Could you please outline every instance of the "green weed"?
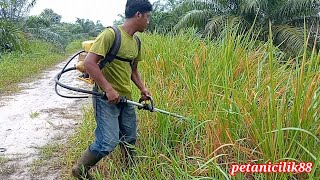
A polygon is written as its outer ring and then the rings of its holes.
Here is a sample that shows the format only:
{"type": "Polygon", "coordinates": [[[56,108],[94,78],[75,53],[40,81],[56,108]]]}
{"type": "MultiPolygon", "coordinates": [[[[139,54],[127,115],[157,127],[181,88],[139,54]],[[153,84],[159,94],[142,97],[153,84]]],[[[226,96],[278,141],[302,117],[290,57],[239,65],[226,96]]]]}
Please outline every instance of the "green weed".
{"type": "MultiPolygon", "coordinates": [[[[256,36],[249,34],[239,36],[231,31],[226,36],[216,40],[194,38],[192,32],[175,36],[167,36],[152,34],[142,36],[145,60],[139,64],[140,72],[156,103],[156,107],[162,109],[189,117],[188,121],[181,121],[162,114],[143,111],[138,111],[139,121],[139,139],[136,145],[137,157],[137,164],[135,168],[124,169],[120,161],[120,155],[118,149],[106,158],[96,167],[100,174],[111,179],[261,179],[315,179],[320,178],[319,162],[320,151],[319,138],[320,128],[319,124],[320,116],[320,53],[315,51],[308,57],[306,52],[299,58],[283,60],[282,52],[273,46],[272,40],[267,43],[258,42],[256,36]],[[282,161],[310,162],[314,164],[312,173],[265,173],[237,174],[233,178],[229,174],[230,164],[264,164],[271,162],[275,164],[282,161]]],[[[70,169],[83,150],[93,141],[94,137],[93,133],[95,125],[92,110],[85,112],[84,120],[77,134],[70,141],[69,150],[66,154],[66,169],[70,169]]],[[[139,93],[135,88],[134,97],[139,99],[139,93]]]]}

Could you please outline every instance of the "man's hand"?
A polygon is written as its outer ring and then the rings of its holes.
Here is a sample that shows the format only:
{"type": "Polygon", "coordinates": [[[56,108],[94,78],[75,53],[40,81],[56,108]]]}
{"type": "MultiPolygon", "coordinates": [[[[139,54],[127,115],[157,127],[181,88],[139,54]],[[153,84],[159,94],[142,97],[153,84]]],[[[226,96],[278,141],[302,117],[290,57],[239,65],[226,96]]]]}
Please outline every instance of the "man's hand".
{"type": "Polygon", "coordinates": [[[106,80],[97,63],[103,58],[102,56],[89,52],[86,57],[84,61],[84,65],[85,69],[90,76],[102,89],[105,92],[108,99],[108,102],[111,103],[115,104],[119,102],[119,94],[113,89],[111,84],[106,80]]]}
{"type": "Polygon", "coordinates": [[[120,100],[118,92],[116,91],[112,88],[110,89],[106,92],[107,99],[108,97],[108,102],[114,104],[120,103],[119,102],[120,100]]]}
{"type": "Polygon", "coordinates": [[[144,101],[149,99],[148,98],[147,96],[151,96],[151,95],[148,89],[147,88],[143,88],[141,91],[141,98],[140,99],[144,101]]]}

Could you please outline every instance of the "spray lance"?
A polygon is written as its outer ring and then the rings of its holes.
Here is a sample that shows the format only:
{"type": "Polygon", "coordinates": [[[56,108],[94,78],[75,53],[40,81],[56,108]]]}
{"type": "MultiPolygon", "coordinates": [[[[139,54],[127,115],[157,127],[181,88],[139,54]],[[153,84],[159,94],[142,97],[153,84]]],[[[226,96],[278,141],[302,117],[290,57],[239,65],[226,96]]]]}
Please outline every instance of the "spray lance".
{"type": "MultiPolygon", "coordinates": [[[[82,53],[86,53],[85,52],[84,50],[78,52],[69,59],[66,64],[63,68],[55,77],[55,92],[60,96],[66,98],[89,98],[90,94],[91,95],[100,96],[107,100],[107,95],[103,92],[99,92],[87,90],[80,88],[70,86],[63,83],[60,80],[63,74],[71,71],[78,70],[83,73],[84,69],[82,65],[78,63],[76,66],[72,67],[68,67],[68,66],[72,60],[73,60],[82,53]],[[70,95],[65,95],[61,94],[58,90],[58,86],[76,92],[82,93],[89,94],[89,95],[82,95],[83,96],[78,95],[68,96],[70,95]]],[[[150,103],[146,103],[146,100],[145,102],[141,99],[137,102],[129,100],[124,97],[120,97],[120,99],[119,103],[126,103],[131,104],[137,106],[139,110],[140,109],[147,110],[151,112],[159,112],[182,120],[186,120],[188,119],[184,117],[175,113],[169,112],[155,107],[153,98],[151,96],[147,96],[147,101],[150,101],[150,103]]]]}

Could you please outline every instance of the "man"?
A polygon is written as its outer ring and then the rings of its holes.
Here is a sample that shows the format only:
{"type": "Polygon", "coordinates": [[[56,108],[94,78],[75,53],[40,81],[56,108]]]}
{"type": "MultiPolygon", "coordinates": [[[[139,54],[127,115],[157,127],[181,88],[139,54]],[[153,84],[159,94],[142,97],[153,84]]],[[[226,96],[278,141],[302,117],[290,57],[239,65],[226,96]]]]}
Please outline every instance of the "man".
{"type": "Polygon", "coordinates": [[[138,62],[142,60],[137,41],[134,37],[135,32],[143,32],[146,28],[149,22],[149,17],[152,10],[152,6],[148,0],[128,0],[126,4],[125,15],[126,19],[123,25],[118,27],[121,33],[121,46],[117,55],[119,57],[127,59],[132,59],[134,63],[129,63],[115,58],[111,63],[107,63],[101,71],[97,63],[104,58],[110,49],[115,37],[115,32],[109,27],[97,37],[85,59],[84,65],[87,72],[96,84],[94,90],[106,92],[107,100],[100,97],[94,97],[93,102],[95,117],[97,125],[95,131],[95,140],[82,155],[77,164],[73,166],[72,171],[73,175],[79,179],[84,178],[93,179],[87,171],[105,156],[109,154],[117,145],[120,141],[122,155],[128,160],[128,156],[133,154],[133,150],[125,145],[134,145],[136,141],[136,134],[137,126],[136,113],[133,105],[120,103],[119,104],[120,96],[131,100],[131,89],[130,80],[132,80],[141,92],[141,98],[146,100],[150,93],[142,81],[138,69],[138,62]]]}

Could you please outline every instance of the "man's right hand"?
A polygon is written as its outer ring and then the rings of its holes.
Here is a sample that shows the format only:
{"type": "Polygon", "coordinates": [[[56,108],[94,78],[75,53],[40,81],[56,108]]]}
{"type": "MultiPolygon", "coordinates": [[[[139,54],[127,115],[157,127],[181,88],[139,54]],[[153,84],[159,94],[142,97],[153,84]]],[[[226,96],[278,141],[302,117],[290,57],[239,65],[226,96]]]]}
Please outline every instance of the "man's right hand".
{"type": "Polygon", "coordinates": [[[115,104],[119,103],[120,99],[120,97],[117,91],[116,91],[112,88],[106,92],[106,96],[107,96],[109,104],[110,103],[115,104]]]}
{"type": "Polygon", "coordinates": [[[86,57],[84,61],[84,65],[85,69],[90,76],[99,87],[101,87],[106,94],[109,103],[117,104],[120,100],[119,95],[112,87],[111,85],[105,78],[97,63],[103,58],[103,57],[94,53],[89,52],[86,57]]]}

